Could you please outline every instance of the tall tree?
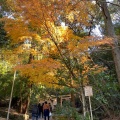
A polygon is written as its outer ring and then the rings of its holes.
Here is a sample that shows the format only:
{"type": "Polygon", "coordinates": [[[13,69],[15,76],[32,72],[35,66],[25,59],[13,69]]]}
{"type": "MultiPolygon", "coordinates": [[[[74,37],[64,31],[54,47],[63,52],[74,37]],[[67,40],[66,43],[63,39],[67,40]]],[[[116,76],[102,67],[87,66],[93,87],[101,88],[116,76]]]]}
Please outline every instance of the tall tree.
{"type": "Polygon", "coordinates": [[[112,46],[112,52],[114,60],[116,71],[119,84],[120,84],[120,49],[118,45],[118,39],[115,33],[114,27],[111,19],[110,12],[109,12],[106,0],[101,0],[103,1],[96,0],[102,11],[104,19],[106,32],[107,34],[106,33],[107,36],[112,38],[112,43],[111,48],[112,46]]]}

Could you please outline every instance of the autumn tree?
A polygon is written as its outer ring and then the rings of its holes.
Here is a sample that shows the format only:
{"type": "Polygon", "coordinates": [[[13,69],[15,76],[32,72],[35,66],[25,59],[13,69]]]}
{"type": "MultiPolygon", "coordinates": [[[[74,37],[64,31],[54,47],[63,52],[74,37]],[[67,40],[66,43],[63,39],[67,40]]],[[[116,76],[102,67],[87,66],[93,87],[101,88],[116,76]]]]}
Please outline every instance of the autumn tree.
{"type": "MultiPolygon", "coordinates": [[[[79,0],[73,1],[69,0],[65,1],[61,0],[61,1],[46,0],[42,1],[38,0],[34,0],[28,1],[29,0],[20,1],[22,0],[10,1],[8,0],[8,3],[12,11],[12,16],[6,16],[4,19],[6,23],[4,27],[8,34],[7,35],[11,37],[11,44],[15,47],[15,51],[19,54],[19,57],[26,52],[30,56],[35,58],[29,62],[31,64],[27,64],[15,67],[21,71],[21,74],[29,79],[30,83],[41,83],[48,86],[53,85],[59,85],[66,86],[70,88],[74,88],[77,92],[79,90],[78,94],[81,96],[82,93],[83,102],[84,100],[83,87],[89,84],[89,77],[92,73],[97,74],[104,70],[101,66],[95,65],[91,58],[89,54],[89,49],[97,44],[94,37],[87,36],[86,34],[81,34],[86,30],[84,29],[92,24],[88,21],[92,21],[88,13],[88,8],[93,5],[91,2],[83,1],[77,1],[79,0]],[[29,50],[23,50],[23,44],[26,39],[30,39],[28,40],[31,41],[32,45],[29,50]],[[62,23],[65,23],[66,26],[61,26],[62,23]]],[[[23,64],[23,56],[21,58],[22,64],[23,64]]],[[[30,57],[25,58],[28,60],[30,57]]],[[[99,44],[103,42],[99,41],[99,44]]]]}

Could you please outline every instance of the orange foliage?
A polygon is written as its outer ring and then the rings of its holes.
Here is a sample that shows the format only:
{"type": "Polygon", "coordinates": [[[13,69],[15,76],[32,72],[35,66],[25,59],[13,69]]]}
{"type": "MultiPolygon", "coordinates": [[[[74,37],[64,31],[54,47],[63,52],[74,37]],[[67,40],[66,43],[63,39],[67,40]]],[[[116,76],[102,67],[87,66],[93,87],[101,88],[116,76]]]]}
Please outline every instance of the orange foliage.
{"type": "Polygon", "coordinates": [[[49,58],[44,58],[46,59],[43,59],[39,61],[35,61],[33,60],[31,64],[21,65],[19,65],[15,68],[20,71],[21,75],[25,76],[25,77],[29,78],[30,82],[33,83],[41,84],[50,86],[51,85],[53,84],[51,83],[57,83],[57,80],[55,76],[56,70],[58,67],[59,69],[61,65],[60,64],[60,63],[54,60],[49,58]]]}
{"type": "MultiPolygon", "coordinates": [[[[31,83],[39,83],[43,84],[50,85],[49,83],[58,83],[58,81],[56,77],[55,78],[56,70],[56,69],[61,67],[61,64],[59,62],[49,58],[45,58],[45,57],[49,57],[49,55],[53,54],[57,56],[60,56],[61,60],[65,61],[68,57],[69,58],[71,59],[75,57],[79,60],[79,64],[84,64],[82,74],[84,81],[85,79],[84,84],[88,84],[88,79],[87,72],[88,74],[91,70],[97,73],[98,72],[100,72],[100,69],[96,72],[96,68],[91,68],[88,63],[89,59],[85,56],[84,55],[84,51],[87,51],[90,46],[92,46],[96,45],[96,42],[92,40],[94,38],[90,37],[82,37],[82,38],[75,35],[73,31],[68,27],[60,26],[60,21],[65,20],[70,23],[74,23],[77,21],[79,30],[83,30],[81,26],[90,26],[89,22],[90,18],[88,14],[88,7],[92,6],[91,5],[91,2],[87,1],[83,1],[75,0],[71,2],[71,0],[17,0],[11,4],[11,1],[10,4],[14,10],[13,18],[6,19],[5,30],[8,32],[8,36],[11,36],[12,41],[15,45],[17,43],[22,42],[27,38],[31,38],[31,41],[37,40],[39,46],[41,46],[41,50],[31,49],[28,52],[33,54],[34,55],[42,54],[44,59],[42,59],[38,61],[32,61],[32,63],[24,65],[19,66],[15,67],[20,71],[22,75],[28,77],[31,83]]],[[[71,61],[68,66],[69,67],[70,66],[71,68],[67,69],[66,66],[62,62],[62,66],[63,68],[64,66],[66,71],[70,71],[70,69],[72,69],[73,74],[78,78],[79,74],[79,72],[75,67],[75,69],[71,67],[71,61]]],[[[24,52],[24,50],[20,48],[21,46],[15,50],[17,50],[19,54],[20,53],[24,52]]],[[[100,40],[99,43],[100,45],[100,40]]]]}

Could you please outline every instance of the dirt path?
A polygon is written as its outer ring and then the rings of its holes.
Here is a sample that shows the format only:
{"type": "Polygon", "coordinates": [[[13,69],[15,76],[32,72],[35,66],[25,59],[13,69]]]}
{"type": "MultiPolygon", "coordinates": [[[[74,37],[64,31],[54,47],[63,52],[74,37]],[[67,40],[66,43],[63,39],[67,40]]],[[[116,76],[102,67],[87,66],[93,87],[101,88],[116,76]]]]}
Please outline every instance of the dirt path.
{"type": "MultiPolygon", "coordinates": [[[[0,116],[0,120],[8,120],[5,118],[1,118],[0,116]]],[[[45,120],[43,118],[39,118],[38,120],[45,120]]],[[[31,120],[33,119],[28,119],[31,120]]],[[[51,118],[50,120],[52,120],[51,118]]]]}
{"type": "Polygon", "coordinates": [[[5,118],[1,118],[0,116],[0,120],[7,120],[5,118]]]}
{"type": "MultiPolygon", "coordinates": [[[[39,118],[38,120],[45,120],[43,118],[39,118]]],[[[52,120],[52,118],[49,119],[52,120]]],[[[30,120],[32,120],[31,118],[30,120]]],[[[0,118],[0,120],[1,120],[1,119],[0,118]]]]}

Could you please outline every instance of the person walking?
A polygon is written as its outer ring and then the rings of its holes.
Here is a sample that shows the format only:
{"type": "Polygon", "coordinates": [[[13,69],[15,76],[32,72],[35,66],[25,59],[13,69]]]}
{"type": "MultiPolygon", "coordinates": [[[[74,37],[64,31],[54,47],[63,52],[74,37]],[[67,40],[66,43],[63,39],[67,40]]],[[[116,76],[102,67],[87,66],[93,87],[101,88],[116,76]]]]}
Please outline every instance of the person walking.
{"type": "Polygon", "coordinates": [[[44,118],[44,120],[46,120],[47,117],[48,119],[49,120],[49,116],[50,108],[49,104],[47,102],[46,100],[43,106],[44,118]]]}
{"type": "Polygon", "coordinates": [[[42,115],[42,119],[44,116],[43,107],[44,103],[42,103],[42,109],[41,107],[42,111],[41,113],[42,115]]]}
{"type": "Polygon", "coordinates": [[[35,104],[32,106],[32,120],[38,120],[38,112],[39,114],[38,106],[39,105],[35,104]]]}
{"type": "Polygon", "coordinates": [[[51,114],[52,112],[52,106],[50,102],[49,105],[51,114]]]}
{"type": "Polygon", "coordinates": [[[39,111],[38,116],[40,119],[42,117],[43,119],[43,108],[41,104],[39,102],[38,107],[39,111]]]}
{"type": "Polygon", "coordinates": [[[50,109],[49,113],[49,117],[53,116],[52,115],[52,106],[50,102],[49,104],[50,109]]]}

